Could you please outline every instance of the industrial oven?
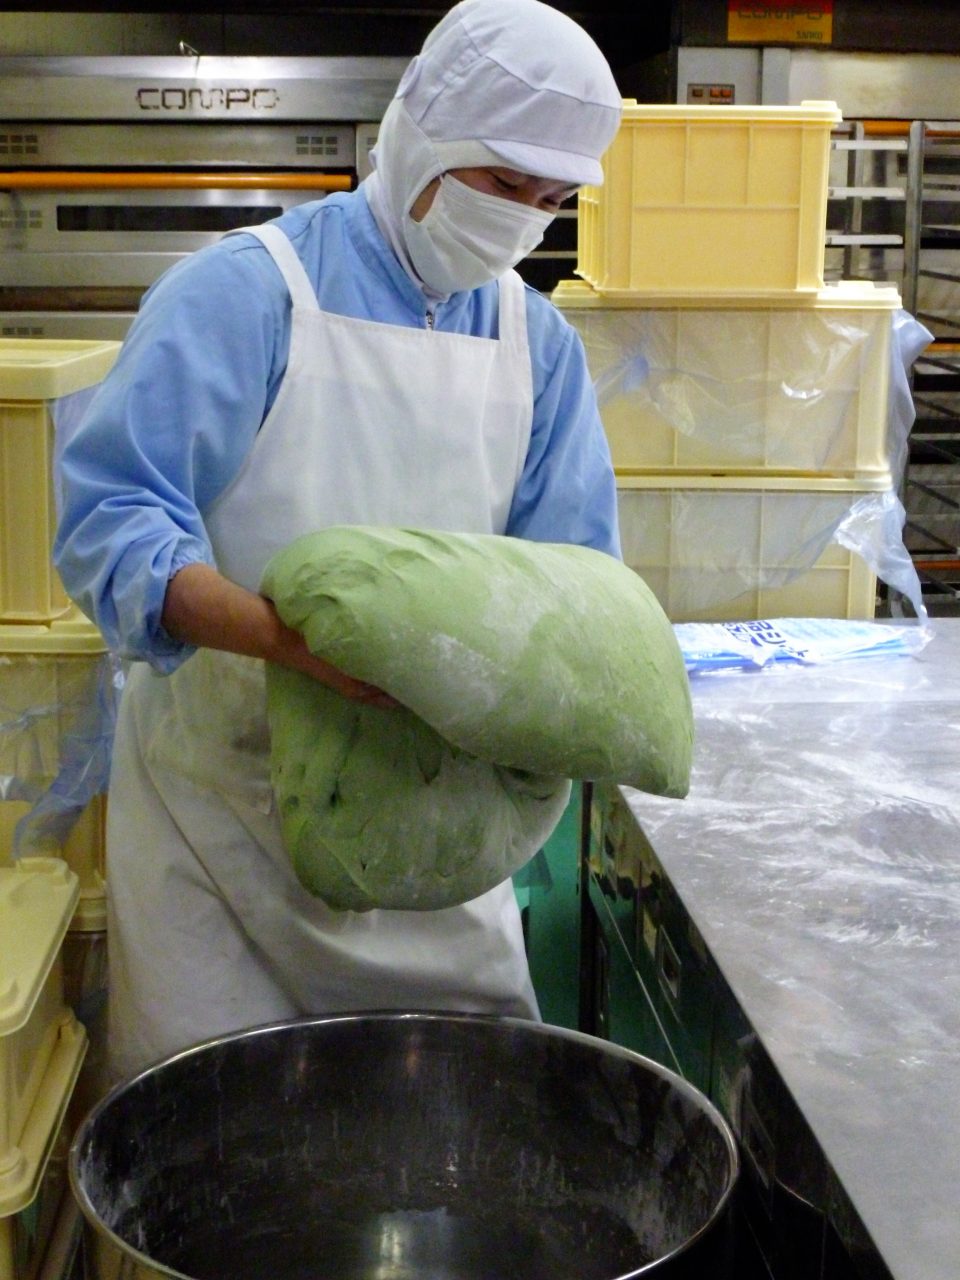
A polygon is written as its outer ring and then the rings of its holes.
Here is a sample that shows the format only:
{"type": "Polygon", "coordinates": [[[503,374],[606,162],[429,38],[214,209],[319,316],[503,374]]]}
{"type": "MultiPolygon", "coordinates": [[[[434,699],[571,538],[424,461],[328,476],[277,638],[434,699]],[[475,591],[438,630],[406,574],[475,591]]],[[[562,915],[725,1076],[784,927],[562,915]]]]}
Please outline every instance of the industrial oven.
{"type": "Polygon", "coordinates": [[[270,220],[296,204],[353,187],[367,172],[377,127],[407,62],[404,58],[372,57],[291,58],[201,57],[189,51],[178,57],[0,58],[0,337],[123,338],[146,288],[180,258],[212,242],[231,229],[270,220]]]}

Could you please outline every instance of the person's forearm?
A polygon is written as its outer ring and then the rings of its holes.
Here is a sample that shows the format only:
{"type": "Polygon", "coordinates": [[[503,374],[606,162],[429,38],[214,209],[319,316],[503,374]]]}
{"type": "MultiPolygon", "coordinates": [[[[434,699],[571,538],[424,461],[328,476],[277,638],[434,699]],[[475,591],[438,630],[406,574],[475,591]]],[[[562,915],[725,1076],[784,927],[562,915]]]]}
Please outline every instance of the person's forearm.
{"type": "Polygon", "coordinates": [[[175,639],[200,647],[208,647],[289,664],[285,659],[305,645],[301,636],[284,626],[271,602],[227,579],[210,566],[196,562],[183,568],[168,583],[162,617],[164,629],[175,639]]]}
{"type": "Polygon", "coordinates": [[[386,706],[395,704],[380,691],[343,673],[322,659],[311,654],[302,635],[284,624],[271,601],[230,581],[209,565],[198,563],[185,566],[168,582],[161,622],[170,636],[185,643],[263,659],[301,671],[351,698],[386,706]]]}

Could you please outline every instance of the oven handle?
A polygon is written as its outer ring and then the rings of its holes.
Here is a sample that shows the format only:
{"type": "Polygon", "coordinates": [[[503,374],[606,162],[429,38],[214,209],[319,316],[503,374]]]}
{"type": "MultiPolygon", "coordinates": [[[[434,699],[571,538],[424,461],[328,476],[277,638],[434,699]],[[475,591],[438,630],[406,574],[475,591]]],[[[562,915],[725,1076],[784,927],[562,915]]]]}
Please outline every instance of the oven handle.
{"type": "Polygon", "coordinates": [[[88,189],[268,189],[281,190],[304,189],[332,191],[350,190],[353,178],[346,174],[291,173],[139,172],[28,171],[0,172],[0,189],[88,189]]]}

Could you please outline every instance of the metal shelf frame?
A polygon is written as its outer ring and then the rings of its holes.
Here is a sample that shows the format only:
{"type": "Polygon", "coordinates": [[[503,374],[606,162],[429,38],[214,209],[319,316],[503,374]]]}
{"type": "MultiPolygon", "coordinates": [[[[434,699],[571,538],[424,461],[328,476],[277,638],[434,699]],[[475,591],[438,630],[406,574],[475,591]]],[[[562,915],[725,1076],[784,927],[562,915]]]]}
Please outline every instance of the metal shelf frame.
{"type": "MultiPolygon", "coordinates": [[[[845,185],[830,186],[829,199],[843,203],[843,228],[826,232],[826,247],[843,249],[842,278],[851,279],[863,274],[859,250],[871,249],[872,275],[892,276],[884,255],[889,249],[903,254],[899,281],[904,308],[932,331],[935,340],[917,361],[909,377],[917,414],[900,489],[907,515],[905,534],[931,611],[951,612],[960,605],[960,121],[907,121],[854,121],[837,128],[832,144],[835,151],[848,153],[845,185]],[[867,202],[902,205],[902,225],[864,231],[867,202]],[[898,156],[893,182],[880,157],[892,153],[898,156]],[[957,271],[943,261],[943,255],[957,253],[957,271]]],[[[891,601],[891,609],[897,613],[901,602],[891,601]]]]}
{"type": "Polygon", "coordinates": [[[916,363],[911,380],[918,419],[912,432],[904,488],[914,563],[933,607],[960,602],[960,297],[960,255],[956,271],[929,264],[928,253],[960,252],[960,125],[916,120],[909,128],[904,233],[904,306],[932,331],[935,341],[916,363]],[[939,291],[948,305],[925,306],[920,294],[923,281],[934,281],[954,287],[939,291]]]}

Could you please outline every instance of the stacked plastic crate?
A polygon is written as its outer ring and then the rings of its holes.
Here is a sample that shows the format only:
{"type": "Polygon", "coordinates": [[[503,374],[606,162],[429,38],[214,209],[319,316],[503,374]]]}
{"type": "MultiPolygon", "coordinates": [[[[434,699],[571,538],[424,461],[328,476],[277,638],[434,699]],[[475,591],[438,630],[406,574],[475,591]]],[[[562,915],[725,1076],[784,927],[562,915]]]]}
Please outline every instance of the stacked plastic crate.
{"type": "Polygon", "coordinates": [[[604,159],[605,185],[580,192],[578,281],[563,282],[552,297],[583,337],[617,474],[624,559],[648,581],[673,621],[802,616],[865,618],[875,615],[876,574],[836,531],[869,495],[889,494],[893,486],[887,431],[892,326],[901,301],[895,288],[850,281],[823,287],[823,264],[831,130],[842,117],[834,103],[808,102],[796,107],[652,106],[625,103],[623,125],[604,159]]]}
{"type": "Polygon", "coordinates": [[[60,1280],[74,1272],[77,1217],[66,1191],[66,1155],[74,1124],[99,1088],[98,1055],[91,1051],[91,1029],[102,1026],[105,947],[104,843],[105,797],[95,778],[104,707],[115,691],[114,667],[98,630],[68,601],[50,559],[56,519],[54,484],[55,418],[67,423],[115,360],[118,342],[4,340],[0,342],[0,856],[0,1280],[60,1280]]]}

